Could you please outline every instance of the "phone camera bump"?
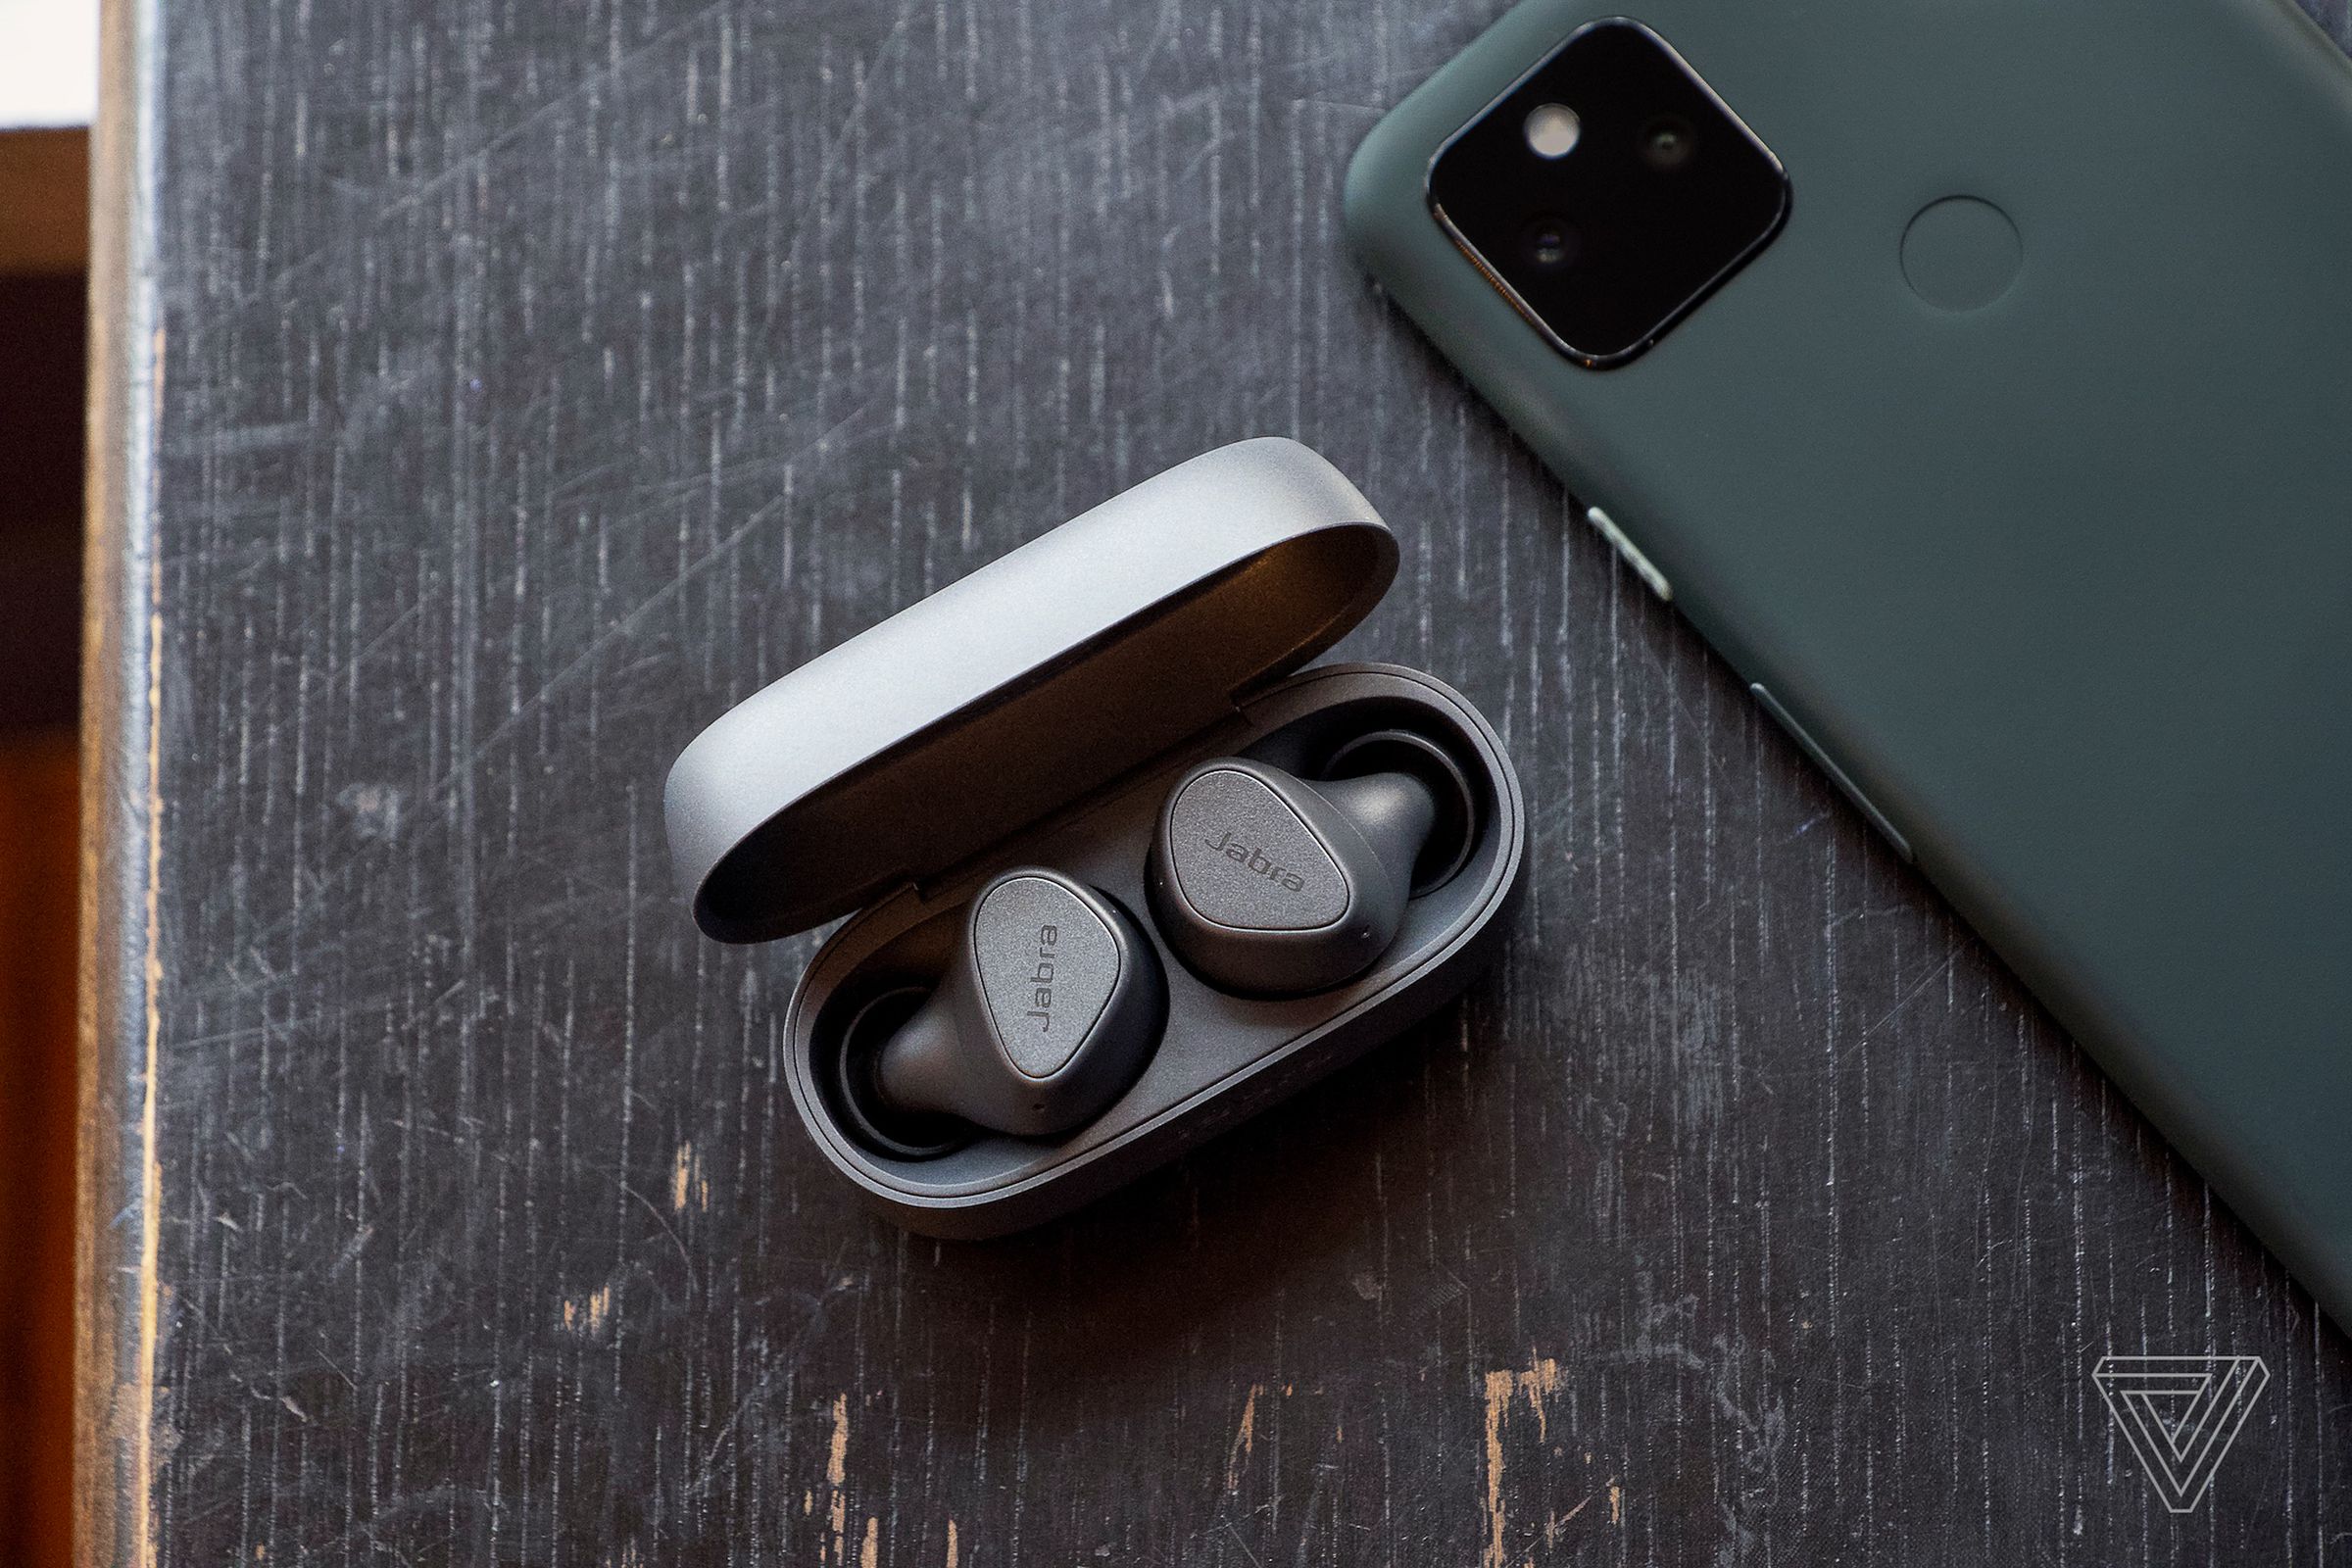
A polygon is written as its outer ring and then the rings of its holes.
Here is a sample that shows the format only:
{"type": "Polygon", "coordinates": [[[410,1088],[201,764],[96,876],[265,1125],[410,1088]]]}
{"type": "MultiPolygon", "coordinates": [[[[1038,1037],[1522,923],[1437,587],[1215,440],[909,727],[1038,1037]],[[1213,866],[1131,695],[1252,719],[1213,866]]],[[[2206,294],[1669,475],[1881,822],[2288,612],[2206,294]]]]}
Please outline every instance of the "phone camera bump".
{"type": "Polygon", "coordinates": [[[1601,369],[1634,359],[1774,238],[1788,210],[1788,180],[1779,162],[1672,47],[1641,23],[1613,17],[1586,24],[1454,133],[1430,163],[1427,187],[1432,216],[1519,312],[1579,365],[1601,369]]]}

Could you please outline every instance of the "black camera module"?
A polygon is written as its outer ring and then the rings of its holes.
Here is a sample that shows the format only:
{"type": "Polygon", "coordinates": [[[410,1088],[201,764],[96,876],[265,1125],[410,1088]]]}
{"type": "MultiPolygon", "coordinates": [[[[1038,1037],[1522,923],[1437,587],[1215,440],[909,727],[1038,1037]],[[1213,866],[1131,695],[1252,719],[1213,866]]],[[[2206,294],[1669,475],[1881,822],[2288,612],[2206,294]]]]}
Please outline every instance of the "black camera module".
{"type": "Polygon", "coordinates": [[[1664,114],[1653,118],[1642,130],[1640,138],[1640,156],[1649,168],[1663,172],[1675,171],[1686,165],[1696,150],[1697,131],[1689,120],[1677,114],[1664,114]]]}
{"type": "Polygon", "coordinates": [[[1537,267],[1550,271],[1573,265],[1582,251],[1582,238],[1575,226],[1563,219],[1547,215],[1539,217],[1530,222],[1523,237],[1523,250],[1528,260],[1537,267]]]}
{"type": "Polygon", "coordinates": [[[1780,163],[1668,43],[1640,23],[1620,18],[1589,24],[1449,138],[1431,165],[1427,187],[1433,217],[1518,312],[1573,362],[1592,369],[1621,365],[1637,357],[1775,238],[1788,211],[1790,184],[1780,163]]]}

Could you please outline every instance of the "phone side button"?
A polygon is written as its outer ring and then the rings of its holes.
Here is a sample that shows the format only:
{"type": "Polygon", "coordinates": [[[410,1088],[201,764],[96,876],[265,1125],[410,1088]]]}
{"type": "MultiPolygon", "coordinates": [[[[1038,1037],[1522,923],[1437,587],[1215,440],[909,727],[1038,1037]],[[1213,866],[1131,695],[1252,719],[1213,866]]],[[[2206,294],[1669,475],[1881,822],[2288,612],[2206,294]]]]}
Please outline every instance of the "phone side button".
{"type": "Polygon", "coordinates": [[[1672,601],[1671,584],[1664,574],[1626,535],[1606,512],[1596,506],[1586,509],[1586,520],[1606,539],[1621,558],[1662,602],[1672,601]]]}
{"type": "Polygon", "coordinates": [[[1907,864],[1913,860],[1913,853],[1906,839],[1826,752],[1795,721],[1762,683],[1751,683],[1750,692],[1767,713],[1831,779],[1842,794],[1858,808],[1907,864]]]}

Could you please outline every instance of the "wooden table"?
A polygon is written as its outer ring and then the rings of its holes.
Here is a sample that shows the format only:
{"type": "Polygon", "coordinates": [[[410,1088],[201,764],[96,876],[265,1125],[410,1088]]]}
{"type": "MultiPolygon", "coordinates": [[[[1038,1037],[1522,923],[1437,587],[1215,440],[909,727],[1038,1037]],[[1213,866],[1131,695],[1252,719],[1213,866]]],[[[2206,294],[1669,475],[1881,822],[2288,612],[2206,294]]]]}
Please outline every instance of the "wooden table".
{"type": "Polygon", "coordinates": [[[96,1562],[1091,1564],[2299,1563],[2341,1561],[2352,1526],[2348,1344],[1924,885],[1893,858],[1342,255],[1336,184],[1366,127],[1498,8],[1234,0],[987,7],[392,0],[352,7],[132,0],[113,10],[102,159],[91,869],[84,1480],[96,1562]],[[1259,432],[1298,435],[1360,481],[1404,543],[1396,590],[1342,653],[1410,662],[1460,684],[1504,731],[1534,807],[1530,898],[1501,968],[1413,1038],[1081,1217],[988,1247],[914,1241],[853,1207],[803,1138],[777,1071],[780,1014],[810,942],[730,951],[699,938],[670,889],[659,808],[667,761],[709,717],[814,653],[1164,465],[1259,432]],[[2110,1350],[2260,1354],[2272,1382],[2199,1512],[2164,1512],[2087,1377],[2110,1350]]]}

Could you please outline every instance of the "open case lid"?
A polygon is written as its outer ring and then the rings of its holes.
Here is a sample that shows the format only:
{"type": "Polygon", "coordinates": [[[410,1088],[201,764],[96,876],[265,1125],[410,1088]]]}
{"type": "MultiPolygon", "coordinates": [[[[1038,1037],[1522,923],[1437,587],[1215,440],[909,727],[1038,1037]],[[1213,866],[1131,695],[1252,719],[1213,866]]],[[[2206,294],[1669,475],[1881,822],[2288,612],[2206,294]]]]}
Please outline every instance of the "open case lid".
{"type": "Polygon", "coordinates": [[[933,876],[1233,712],[1238,697],[1297,669],[1344,636],[1384,595],[1397,566],[1396,541],[1363,496],[1325,460],[1298,442],[1268,437],[1216,449],[1144,481],[804,664],[727,711],[686,747],[669,772],[663,802],[673,868],[704,931],[720,941],[755,942],[787,936],[857,910],[886,891],[933,876]]]}

